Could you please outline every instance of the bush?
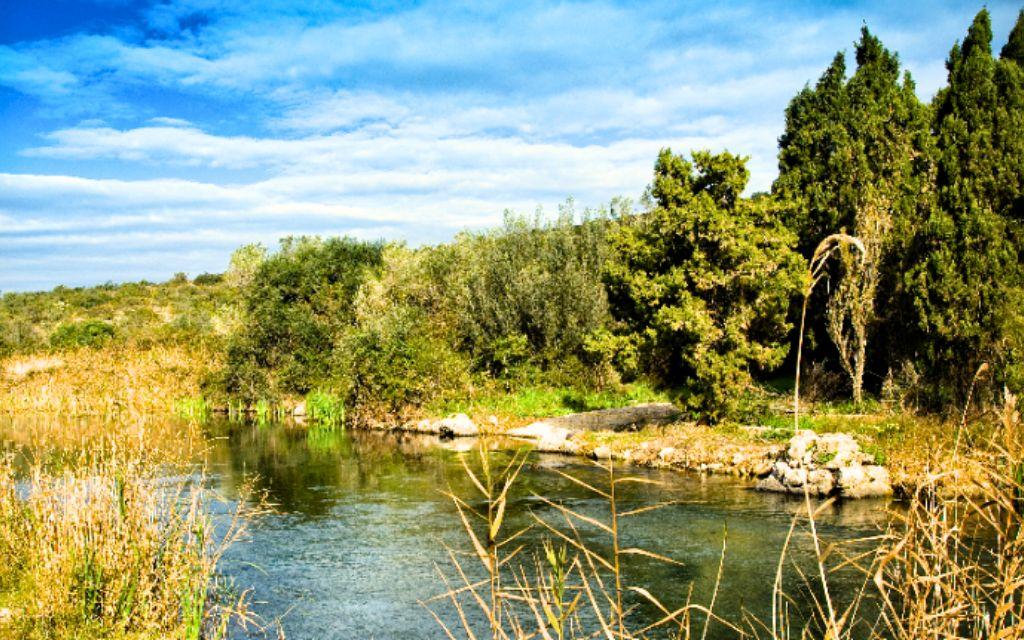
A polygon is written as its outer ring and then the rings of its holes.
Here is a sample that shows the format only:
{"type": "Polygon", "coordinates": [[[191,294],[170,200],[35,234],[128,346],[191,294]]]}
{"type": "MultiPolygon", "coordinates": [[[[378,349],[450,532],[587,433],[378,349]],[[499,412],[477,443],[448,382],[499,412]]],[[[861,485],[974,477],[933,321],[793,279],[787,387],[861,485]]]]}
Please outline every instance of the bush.
{"type": "Polygon", "coordinates": [[[366,277],[380,268],[383,245],[349,239],[288,238],[283,240],[279,251],[261,263],[243,293],[245,319],[241,333],[234,336],[228,349],[228,362],[223,381],[228,392],[254,401],[253,393],[295,394],[303,395],[331,378],[331,355],[333,347],[353,321],[352,305],[356,293],[366,277]]]}
{"type": "Polygon", "coordinates": [[[399,415],[431,401],[464,390],[468,384],[469,360],[454,348],[455,339],[452,324],[437,274],[445,269],[446,260],[432,249],[413,251],[399,245],[390,245],[383,252],[384,266],[376,277],[368,279],[357,294],[354,306],[354,325],[336,344],[333,369],[340,385],[347,386],[347,403],[363,415],[399,415]]]}
{"type": "Polygon", "coordinates": [[[586,335],[608,324],[608,310],[601,272],[607,253],[606,233],[609,224],[605,215],[592,216],[588,213],[576,224],[571,201],[561,209],[557,222],[543,223],[538,216],[533,222],[507,212],[503,227],[491,233],[460,235],[453,248],[458,269],[448,287],[452,294],[461,346],[475,357],[478,367],[502,375],[527,360],[546,365],[568,355],[581,354],[586,335]]]}
{"type": "Polygon", "coordinates": [[[202,273],[193,279],[193,284],[200,286],[206,286],[218,284],[224,280],[224,274],[208,273],[202,273]]]}
{"type": "Polygon", "coordinates": [[[657,207],[646,214],[624,219],[612,237],[613,256],[606,273],[611,306],[625,344],[617,345],[606,336],[590,347],[610,359],[609,348],[620,347],[624,361],[637,360],[639,367],[672,386],[683,384],[690,390],[684,400],[694,412],[714,420],[733,414],[752,381],[751,372],[779,366],[787,353],[787,310],[802,281],[803,261],[794,250],[795,236],[781,225],[774,205],[766,199],[745,200],[739,197],[748,180],[745,159],[726,153],[695,152],[692,163],[665,150],[658,156],[651,193],[657,207]]]}
{"type": "Polygon", "coordinates": [[[57,349],[67,349],[81,347],[99,347],[115,336],[115,328],[108,323],[96,320],[89,320],[85,321],[61,324],[50,336],[50,346],[57,349]]]}

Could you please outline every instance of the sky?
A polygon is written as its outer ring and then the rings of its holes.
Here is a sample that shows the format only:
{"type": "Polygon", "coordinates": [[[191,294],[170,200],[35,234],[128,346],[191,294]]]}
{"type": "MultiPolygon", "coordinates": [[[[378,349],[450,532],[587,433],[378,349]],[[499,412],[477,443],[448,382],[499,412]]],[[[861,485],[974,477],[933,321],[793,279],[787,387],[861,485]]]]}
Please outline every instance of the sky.
{"type": "MultiPolygon", "coordinates": [[[[209,0],[0,0],[0,291],[48,289],[59,284],[77,286],[223,271],[234,248],[255,241],[272,247],[285,235],[340,235],[423,244],[445,241],[461,231],[499,225],[504,210],[553,212],[571,196],[577,209],[602,206],[616,196],[641,197],[660,148],[727,150],[750,157],[751,191],[768,190],[776,174],[776,151],[786,104],[804,85],[815,81],[838,50],[851,51],[864,23],[898,54],[927,100],[945,81],[944,60],[954,41],[962,38],[981,2],[660,2],[373,2],[209,0]]],[[[1022,5],[990,1],[997,52],[1022,5]]]]}

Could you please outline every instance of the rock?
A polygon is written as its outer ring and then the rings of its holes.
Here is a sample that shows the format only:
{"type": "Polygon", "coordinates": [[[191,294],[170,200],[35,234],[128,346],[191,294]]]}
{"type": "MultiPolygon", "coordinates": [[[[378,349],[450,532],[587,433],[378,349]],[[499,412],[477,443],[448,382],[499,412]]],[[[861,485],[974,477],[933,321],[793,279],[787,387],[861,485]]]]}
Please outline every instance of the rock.
{"type": "Polygon", "coordinates": [[[463,437],[480,435],[479,427],[464,413],[459,413],[435,422],[436,432],[443,437],[463,437]]]}
{"type": "Polygon", "coordinates": [[[832,473],[828,470],[824,469],[817,469],[810,471],[807,475],[807,489],[810,494],[816,496],[827,496],[831,495],[835,487],[835,480],[832,473]]]}
{"type": "Polygon", "coordinates": [[[584,431],[618,431],[637,430],[646,426],[664,424],[671,422],[680,416],[681,412],[672,403],[649,403],[625,407],[585,412],[547,419],[545,422],[577,432],[584,431]]]}
{"type": "Polygon", "coordinates": [[[292,415],[296,417],[305,417],[307,414],[307,408],[306,401],[304,400],[298,403],[292,410],[292,415]]]}
{"type": "Polygon", "coordinates": [[[594,449],[592,455],[595,459],[600,460],[606,460],[611,459],[612,455],[612,451],[610,447],[606,445],[600,445],[594,449]]]}
{"type": "Polygon", "coordinates": [[[799,467],[808,465],[817,443],[817,434],[809,430],[802,430],[796,432],[790,440],[786,455],[790,465],[799,467]]]}
{"type": "MultiPolygon", "coordinates": [[[[525,426],[509,430],[506,434],[511,437],[529,439],[535,441],[537,450],[544,452],[569,452],[569,439],[572,433],[569,429],[551,423],[547,421],[538,421],[525,426]]],[[[575,452],[574,448],[571,452],[575,452]]]]}
{"type": "Polygon", "coordinates": [[[846,498],[877,497],[891,495],[892,488],[888,472],[885,468],[873,463],[873,457],[863,453],[855,439],[848,434],[842,433],[817,434],[812,431],[804,430],[797,432],[791,439],[787,447],[779,452],[766,471],[761,464],[754,472],[761,478],[756,487],[760,490],[801,494],[806,493],[818,497],[833,495],[846,498]]]}
{"type": "Polygon", "coordinates": [[[854,498],[881,497],[891,495],[892,489],[888,472],[885,468],[877,465],[864,466],[858,465],[846,467],[839,470],[839,484],[842,496],[854,498]]]}
{"type": "Polygon", "coordinates": [[[770,474],[773,467],[773,463],[769,458],[765,457],[757,461],[751,468],[751,473],[756,477],[761,478],[770,474]]]}
{"type": "Polygon", "coordinates": [[[770,474],[759,480],[756,486],[757,490],[781,493],[789,492],[786,488],[775,474],[770,474]]]}
{"type": "Polygon", "coordinates": [[[665,462],[671,462],[677,450],[673,447],[663,447],[658,453],[658,458],[665,462]]]}

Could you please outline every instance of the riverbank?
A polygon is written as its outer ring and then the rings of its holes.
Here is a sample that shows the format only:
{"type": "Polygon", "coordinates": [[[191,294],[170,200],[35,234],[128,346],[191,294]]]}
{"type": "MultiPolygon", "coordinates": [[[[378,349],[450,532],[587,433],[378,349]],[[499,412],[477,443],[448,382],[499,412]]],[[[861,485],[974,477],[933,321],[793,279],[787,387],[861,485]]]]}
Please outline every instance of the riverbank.
{"type": "MultiPolygon", "coordinates": [[[[984,446],[955,453],[957,426],[906,414],[884,413],[843,417],[827,407],[816,409],[811,404],[799,430],[764,424],[739,425],[734,423],[710,425],[684,420],[677,410],[666,414],[666,403],[652,403],[550,417],[533,420],[485,414],[453,414],[443,418],[406,421],[368,420],[353,426],[374,430],[432,434],[444,437],[501,437],[509,448],[524,443],[539,451],[600,460],[613,460],[634,466],[732,476],[771,490],[802,494],[806,482],[812,495],[853,497],[910,496],[924,486],[952,492],[971,492],[980,487],[979,470],[989,452],[984,446]]],[[[974,425],[968,429],[970,442],[980,444],[987,427],[974,425]]]]}
{"type": "MultiPolygon", "coordinates": [[[[202,398],[202,380],[221,365],[217,351],[189,346],[156,346],[145,350],[109,345],[99,349],[84,348],[63,353],[11,357],[0,363],[0,411],[12,415],[29,412],[55,416],[128,416],[145,426],[148,416],[179,414],[201,420],[213,406],[202,398]]],[[[677,418],[646,425],[640,420],[626,428],[587,427],[572,437],[546,441],[527,432],[517,435],[545,450],[602,459],[610,459],[647,467],[679,469],[753,479],[764,477],[794,434],[792,417],[786,414],[787,397],[778,395],[769,413],[744,423],[724,422],[711,426],[677,418]]],[[[287,415],[312,423],[321,420],[385,430],[395,429],[453,435],[516,435],[515,431],[536,423],[557,423],[568,415],[591,411],[665,402],[669,396],[643,384],[618,385],[601,391],[529,384],[509,389],[493,384],[479,386],[467,397],[404,411],[405,417],[345,416],[340,398],[322,391],[279,407],[261,406],[264,414],[287,415]],[[455,420],[426,416],[466,416],[455,420]]],[[[942,483],[976,484],[974,476],[962,463],[950,472],[958,425],[891,409],[876,403],[862,413],[851,413],[848,406],[807,402],[799,427],[819,434],[850,433],[862,451],[887,468],[896,495],[907,495],[939,473],[942,483]]],[[[991,429],[985,420],[971,420],[964,428],[962,445],[984,443],[991,429]]],[[[961,461],[984,456],[984,449],[970,453],[961,450],[961,461]]],[[[58,439],[77,439],[82,435],[61,430],[58,439]]]]}

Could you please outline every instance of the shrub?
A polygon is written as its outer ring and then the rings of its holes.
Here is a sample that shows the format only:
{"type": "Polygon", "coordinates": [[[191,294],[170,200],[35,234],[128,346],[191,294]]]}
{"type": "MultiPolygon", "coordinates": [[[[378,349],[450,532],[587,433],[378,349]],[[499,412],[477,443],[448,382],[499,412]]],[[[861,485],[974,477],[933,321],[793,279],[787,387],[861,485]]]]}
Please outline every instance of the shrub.
{"type": "Polygon", "coordinates": [[[202,273],[193,279],[193,284],[200,286],[205,286],[219,284],[224,280],[224,275],[215,273],[202,273]]]}
{"type": "Polygon", "coordinates": [[[347,402],[363,415],[398,414],[466,388],[470,362],[455,350],[452,324],[436,274],[444,259],[432,250],[410,250],[400,245],[390,245],[383,252],[384,265],[379,274],[365,282],[356,297],[354,308],[355,323],[336,344],[333,370],[341,385],[347,386],[347,402]]]}
{"type": "Polygon", "coordinates": [[[50,346],[57,349],[67,349],[81,347],[98,347],[114,337],[115,333],[114,327],[108,323],[97,320],[89,320],[62,324],[50,335],[50,346]]]}
{"type": "Polygon", "coordinates": [[[245,396],[264,389],[286,394],[305,394],[331,377],[330,363],[333,346],[353,320],[352,302],[365,277],[380,267],[383,245],[345,238],[322,240],[318,238],[286,238],[278,252],[260,264],[244,294],[245,321],[241,333],[233,337],[228,350],[228,363],[223,381],[229,393],[245,396]]]}
{"type": "Polygon", "coordinates": [[[744,159],[727,153],[695,152],[691,163],[666,149],[658,156],[651,193],[657,207],[646,214],[624,219],[612,237],[613,257],[606,271],[610,302],[621,334],[628,339],[622,348],[627,360],[637,351],[641,367],[667,384],[689,386],[686,402],[694,412],[715,420],[730,414],[751,382],[751,371],[779,366],[788,350],[785,339],[789,329],[786,317],[790,302],[800,285],[802,259],[792,248],[796,237],[782,226],[773,203],[765,198],[746,200],[739,198],[749,176],[744,159]]]}
{"type": "Polygon", "coordinates": [[[561,211],[556,222],[545,223],[538,217],[532,222],[508,212],[502,228],[489,233],[461,235],[452,248],[459,268],[448,285],[453,297],[457,327],[462,347],[472,354],[481,368],[500,375],[527,359],[546,365],[569,354],[580,354],[587,334],[606,325],[609,311],[600,273],[607,254],[606,234],[608,223],[605,215],[586,213],[578,224],[570,201],[561,211]]]}

